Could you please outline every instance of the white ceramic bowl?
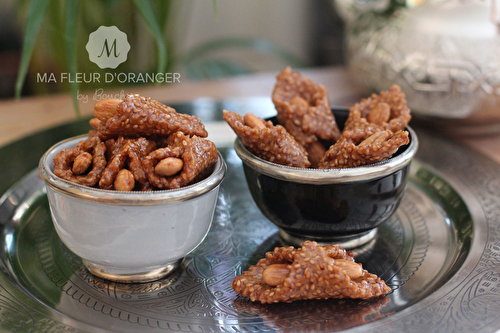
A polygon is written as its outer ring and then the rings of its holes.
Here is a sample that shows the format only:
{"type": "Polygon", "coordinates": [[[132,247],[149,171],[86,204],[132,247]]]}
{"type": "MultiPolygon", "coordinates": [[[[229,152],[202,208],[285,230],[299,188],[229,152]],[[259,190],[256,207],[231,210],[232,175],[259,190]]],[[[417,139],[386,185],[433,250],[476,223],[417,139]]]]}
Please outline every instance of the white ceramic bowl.
{"type": "Polygon", "coordinates": [[[152,281],[165,276],[179,266],[185,256],[195,249],[204,239],[210,228],[217,200],[219,188],[226,172],[226,165],[220,153],[213,171],[208,177],[197,183],[180,189],[143,192],[123,192],[99,189],[82,186],[57,177],[53,172],[53,158],[62,149],[73,147],[86,136],[80,136],[63,141],[50,148],[42,157],[39,164],[39,172],[46,185],[48,200],[55,229],[61,240],[70,250],[83,259],[84,264],[94,275],[107,279],[120,282],[143,282],[152,281]]]}

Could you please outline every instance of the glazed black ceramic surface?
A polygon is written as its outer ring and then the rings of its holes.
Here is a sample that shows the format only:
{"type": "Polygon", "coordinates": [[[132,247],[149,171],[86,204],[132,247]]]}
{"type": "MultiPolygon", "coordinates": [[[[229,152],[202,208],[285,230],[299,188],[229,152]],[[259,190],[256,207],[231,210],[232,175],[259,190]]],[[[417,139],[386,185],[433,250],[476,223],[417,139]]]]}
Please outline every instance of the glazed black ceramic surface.
{"type": "MultiPolygon", "coordinates": [[[[315,169],[304,169],[282,166],[260,159],[245,149],[237,138],[235,145],[235,150],[243,162],[244,171],[250,192],[258,207],[266,217],[280,228],[280,235],[294,245],[308,239],[323,242],[340,242],[361,237],[366,237],[359,245],[368,241],[374,237],[376,227],[391,217],[398,207],[406,187],[411,160],[415,154],[418,146],[418,140],[412,129],[408,128],[410,135],[410,144],[401,147],[391,159],[371,165],[354,168],[325,170],[315,169]]],[[[342,130],[349,110],[333,110],[337,122],[342,130]]]]}
{"type": "Polygon", "coordinates": [[[244,171],[252,197],[263,214],[283,230],[298,237],[311,236],[315,238],[341,236],[366,233],[388,219],[394,212],[398,206],[406,186],[409,165],[387,176],[374,180],[328,185],[313,185],[281,180],[264,175],[244,164],[244,171]]]}

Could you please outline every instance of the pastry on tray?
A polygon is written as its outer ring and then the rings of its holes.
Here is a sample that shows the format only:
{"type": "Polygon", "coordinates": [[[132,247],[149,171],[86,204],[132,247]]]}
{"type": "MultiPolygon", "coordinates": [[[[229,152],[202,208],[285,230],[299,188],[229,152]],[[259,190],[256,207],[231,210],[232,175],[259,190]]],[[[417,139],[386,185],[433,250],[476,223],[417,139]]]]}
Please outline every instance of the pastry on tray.
{"type": "Polygon", "coordinates": [[[354,262],[353,254],[343,249],[338,244],[321,246],[313,241],[305,241],[299,249],[292,247],[276,247],[273,252],[268,252],[264,258],[234,279],[231,285],[238,294],[248,297],[253,301],[264,303],[288,302],[311,299],[346,298],[365,299],[385,295],[391,291],[384,281],[375,275],[363,269],[361,264],[354,262]]]}

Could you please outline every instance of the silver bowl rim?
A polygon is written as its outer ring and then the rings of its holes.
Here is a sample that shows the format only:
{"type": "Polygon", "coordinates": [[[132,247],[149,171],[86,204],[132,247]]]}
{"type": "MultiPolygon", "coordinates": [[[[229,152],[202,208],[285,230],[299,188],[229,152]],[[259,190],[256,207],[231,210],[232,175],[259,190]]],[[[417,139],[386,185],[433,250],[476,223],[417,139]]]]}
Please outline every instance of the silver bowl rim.
{"type": "Polygon", "coordinates": [[[352,168],[336,169],[319,169],[301,168],[286,166],[264,160],[256,156],[247,150],[238,138],[235,140],[234,147],[237,154],[245,165],[250,167],[259,173],[276,179],[298,183],[319,185],[347,183],[373,180],[379,178],[389,175],[401,169],[410,164],[418,149],[418,139],[416,134],[413,129],[408,126],[405,128],[410,134],[410,142],[404,151],[398,155],[386,160],[376,163],[352,168]]]}
{"type": "Polygon", "coordinates": [[[62,145],[72,141],[78,142],[88,136],[86,135],[81,135],[66,139],[55,144],[44,153],[39,162],[38,170],[40,176],[47,186],[57,192],[79,199],[103,204],[135,206],[148,206],[179,203],[198,197],[213,190],[219,186],[225,177],[227,166],[220,152],[218,151],[218,160],[211,174],[204,179],[191,185],[176,189],[147,191],[143,192],[135,191],[125,192],[95,188],[77,184],[61,178],[55,175],[48,165],[48,159],[54,156],[60,150],[62,145]]]}

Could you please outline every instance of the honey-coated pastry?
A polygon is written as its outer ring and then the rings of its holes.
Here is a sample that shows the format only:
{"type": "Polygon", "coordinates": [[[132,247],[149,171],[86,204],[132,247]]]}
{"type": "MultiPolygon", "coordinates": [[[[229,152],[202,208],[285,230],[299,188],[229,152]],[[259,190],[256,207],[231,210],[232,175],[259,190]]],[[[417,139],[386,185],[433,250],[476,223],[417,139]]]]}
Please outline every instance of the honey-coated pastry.
{"type": "Polygon", "coordinates": [[[378,131],[385,130],[389,130],[395,133],[400,130],[404,130],[411,118],[410,110],[407,106],[407,102],[404,95],[399,86],[393,84],[388,91],[383,91],[378,95],[373,93],[369,99],[363,99],[350,108],[349,115],[344,127],[344,131],[351,131],[351,137],[357,142],[364,140],[378,131]]]}
{"type": "Polygon", "coordinates": [[[248,112],[244,117],[234,112],[223,110],[223,117],[233,130],[246,148],[252,153],[265,160],[279,164],[284,165],[302,168],[306,168],[311,165],[308,159],[308,155],[304,148],[287,132],[283,126],[279,125],[274,126],[271,121],[265,121],[248,112]]]}
{"type": "Polygon", "coordinates": [[[328,146],[336,142],[340,136],[340,132],[330,108],[330,104],[326,88],[322,85],[314,82],[307,78],[303,77],[297,72],[292,72],[291,68],[288,67],[279,73],[272,95],[272,99],[277,111],[277,117],[278,121],[295,139],[300,144],[304,147],[309,154],[309,160],[314,168],[326,150],[322,143],[318,140],[325,140],[328,146]]]}
{"type": "Polygon", "coordinates": [[[55,175],[78,184],[94,187],[97,183],[101,189],[124,191],[149,191],[157,189],[167,189],[181,187],[203,179],[218,159],[215,143],[205,139],[207,133],[199,118],[178,113],[172,108],[151,99],[128,93],[124,99],[107,99],[97,102],[94,107],[94,118],[90,120],[91,129],[88,139],[78,143],[76,147],[59,152],[54,159],[55,175]]]}
{"type": "Polygon", "coordinates": [[[344,131],[341,139],[331,146],[319,163],[318,169],[329,169],[348,168],[375,163],[390,158],[401,146],[409,143],[409,132],[400,130],[393,134],[390,130],[382,130],[373,134],[358,144],[356,142],[353,131],[344,131]]]}
{"type": "Polygon", "coordinates": [[[143,137],[139,138],[129,138],[119,137],[117,140],[111,139],[106,141],[109,162],[106,167],[99,182],[100,189],[114,189],[124,191],[130,191],[134,189],[136,182],[142,186],[146,186],[148,181],[147,175],[142,165],[142,161],[156,146],[155,142],[147,139],[143,137]],[[129,170],[131,174],[121,171],[123,170],[129,170]]]}
{"type": "Polygon", "coordinates": [[[302,244],[301,248],[297,249],[290,247],[275,248],[274,252],[267,252],[266,257],[235,278],[231,285],[235,292],[250,298],[250,300],[265,303],[290,302],[300,300],[312,299],[349,298],[366,299],[387,294],[391,289],[378,277],[363,269],[360,264],[354,262],[353,255],[336,245],[320,246],[315,242],[307,241],[302,244]]]}
{"type": "Polygon", "coordinates": [[[107,163],[105,156],[106,148],[105,144],[96,136],[91,136],[86,139],[79,142],[74,148],[64,149],[57,153],[53,160],[54,166],[54,174],[61,178],[81,185],[90,186],[94,186],[100,179],[107,163]]]}
{"type": "Polygon", "coordinates": [[[104,100],[97,103],[94,108],[94,115],[97,119],[90,122],[101,139],[105,140],[112,137],[123,136],[147,137],[156,136],[167,136],[173,133],[180,131],[187,135],[195,135],[201,137],[205,137],[208,135],[204,126],[201,122],[199,118],[194,116],[178,113],[172,108],[149,98],[143,97],[136,94],[127,94],[123,100],[111,99],[104,100]]]}
{"type": "Polygon", "coordinates": [[[185,135],[181,132],[176,132],[169,137],[164,148],[158,148],[145,157],[142,164],[146,172],[150,184],[159,189],[173,189],[185,186],[198,179],[217,162],[218,157],[216,147],[214,143],[206,139],[195,136],[191,137],[185,135]]]}

